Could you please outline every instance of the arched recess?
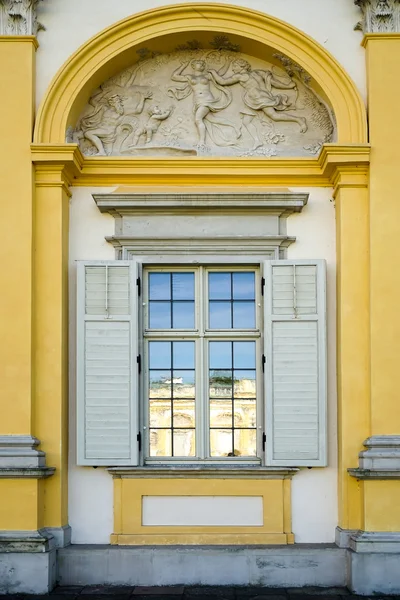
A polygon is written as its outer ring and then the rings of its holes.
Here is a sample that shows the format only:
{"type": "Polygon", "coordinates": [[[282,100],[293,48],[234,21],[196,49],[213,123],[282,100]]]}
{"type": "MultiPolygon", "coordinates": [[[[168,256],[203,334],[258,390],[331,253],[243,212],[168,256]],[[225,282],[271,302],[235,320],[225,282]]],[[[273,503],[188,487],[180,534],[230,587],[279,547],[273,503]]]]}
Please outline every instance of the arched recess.
{"type": "Polygon", "coordinates": [[[74,125],[82,108],[87,101],[92,90],[109,77],[132,64],[137,58],[136,50],[151,43],[153,47],[172,36],[175,40],[181,36],[205,32],[223,33],[246,41],[246,45],[257,55],[263,47],[269,52],[271,48],[285,55],[303,67],[309,74],[331,104],[337,119],[337,143],[341,145],[350,144],[365,144],[367,140],[366,114],[364,104],[352,80],[336,60],[312,38],[288,24],[260,12],[241,7],[215,3],[191,3],[167,6],[133,15],[113,25],[95,36],[78,49],[59,71],[51,83],[39,110],[34,133],[34,143],[53,144],[65,143],[65,131],[69,125],[74,125]]]}

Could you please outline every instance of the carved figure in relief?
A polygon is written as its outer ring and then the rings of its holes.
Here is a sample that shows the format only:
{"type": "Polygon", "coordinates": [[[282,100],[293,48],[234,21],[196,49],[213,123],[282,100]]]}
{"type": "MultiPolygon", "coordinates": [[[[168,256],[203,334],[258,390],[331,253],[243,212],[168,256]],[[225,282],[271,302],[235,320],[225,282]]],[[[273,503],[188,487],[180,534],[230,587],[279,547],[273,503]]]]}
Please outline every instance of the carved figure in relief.
{"type": "MultiPolygon", "coordinates": [[[[125,113],[122,99],[117,93],[110,96],[104,96],[92,113],[87,116],[82,117],[80,121],[80,128],[74,134],[73,138],[75,143],[84,138],[88,139],[96,148],[99,155],[106,155],[104,144],[112,144],[116,141],[119,127],[122,126],[125,113]]],[[[126,124],[126,138],[132,130],[132,127],[126,124]]]]}
{"type": "Polygon", "coordinates": [[[141,136],[146,136],[146,143],[151,143],[153,136],[158,130],[162,121],[166,120],[170,116],[173,111],[174,107],[170,107],[166,109],[163,109],[158,106],[153,106],[148,109],[149,118],[144,126],[136,131],[133,139],[133,143],[129,147],[136,146],[141,136]]]}
{"type": "MultiPolygon", "coordinates": [[[[228,107],[232,101],[231,93],[220,86],[212,73],[207,71],[207,65],[205,61],[200,59],[194,59],[190,63],[193,73],[184,73],[190,62],[182,63],[173,73],[171,77],[173,81],[185,83],[184,87],[179,88],[169,87],[169,94],[173,96],[178,100],[183,100],[193,93],[194,103],[194,119],[198,133],[200,146],[205,146],[207,133],[216,145],[234,145],[240,136],[240,131],[228,120],[215,117],[216,113],[228,107]]],[[[227,72],[230,64],[225,64],[217,74],[222,80],[222,75],[227,72]]]]}
{"type": "Polygon", "coordinates": [[[229,77],[225,77],[213,70],[209,71],[218,84],[224,86],[230,86],[238,83],[244,88],[243,99],[244,104],[252,111],[249,113],[241,111],[243,125],[248,131],[255,141],[255,147],[261,146],[262,142],[259,137],[257,130],[252,121],[256,113],[253,111],[261,111],[274,121],[287,121],[299,123],[302,134],[308,130],[306,119],[295,115],[291,113],[286,112],[291,105],[287,95],[283,94],[275,94],[272,89],[296,89],[296,83],[292,80],[288,83],[277,80],[271,71],[256,70],[252,70],[251,66],[245,59],[236,59],[231,63],[233,74],[229,77]]]}

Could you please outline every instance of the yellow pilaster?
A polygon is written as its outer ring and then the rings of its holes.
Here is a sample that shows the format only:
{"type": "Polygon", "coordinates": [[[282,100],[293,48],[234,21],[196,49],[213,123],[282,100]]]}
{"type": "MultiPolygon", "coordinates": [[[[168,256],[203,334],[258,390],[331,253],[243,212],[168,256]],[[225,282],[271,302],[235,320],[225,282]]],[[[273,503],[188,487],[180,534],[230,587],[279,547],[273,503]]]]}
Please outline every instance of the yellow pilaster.
{"type": "Polygon", "coordinates": [[[0,272],[0,315],[0,354],[1,376],[0,434],[32,434],[32,394],[33,390],[32,347],[33,341],[32,318],[33,291],[32,286],[33,212],[32,196],[33,176],[30,150],[34,113],[35,55],[37,45],[36,38],[19,36],[0,36],[1,94],[0,129],[0,169],[2,216],[0,230],[2,268],[0,272]]]}
{"type": "Polygon", "coordinates": [[[339,474],[339,526],[344,529],[361,529],[363,525],[363,511],[362,484],[348,475],[347,468],[357,466],[357,459],[363,441],[370,433],[370,373],[369,336],[369,220],[368,173],[366,167],[338,167],[334,183],[335,187],[337,246],[337,356],[338,382],[338,442],[339,474]]]}
{"type": "Polygon", "coordinates": [[[68,265],[69,182],[62,163],[36,165],[35,222],[35,279],[34,283],[35,299],[35,430],[37,437],[42,440],[41,448],[46,452],[47,462],[56,468],[56,474],[44,482],[45,495],[44,522],[45,527],[60,527],[67,524],[68,516],[67,502],[68,400],[68,265]]]}
{"type": "Polygon", "coordinates": [[[383,34],[375,33],[365,35],[364,43],[367,52],[368,98],[370,141],[371,146],[370,195],[371,339],[371,435],[400,434],[400,405],[399,398],[400,376],[399,362],[400,350],[400,271],[398,267],[400,259],[399,226],[400,220],[400,190],[399,186],[400,138],[399,102],[400,90],[399,66],[400,62],[400,34],[383,34]]]}

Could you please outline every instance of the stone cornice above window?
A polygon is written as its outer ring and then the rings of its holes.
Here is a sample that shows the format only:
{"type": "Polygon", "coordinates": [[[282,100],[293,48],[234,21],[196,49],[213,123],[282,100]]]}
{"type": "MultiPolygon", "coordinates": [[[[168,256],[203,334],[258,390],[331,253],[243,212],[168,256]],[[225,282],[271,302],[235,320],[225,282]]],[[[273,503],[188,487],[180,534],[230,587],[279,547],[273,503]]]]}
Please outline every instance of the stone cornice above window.
{"type": "Polygon", "coordinates": [[[393,33],[400,32],[400,0],[354,0],[354,3],[361,8],[363,19],[356,25],[355,29],[361,31],[365,34],[370,33],[393,33]]]}
{"type": "Polygon", "coordinates": [[[275,192],[239,193],[225,191],[218,193],[174,193],[167,191],[163,194],[157,193],[94,194],[93,197],[100,211],[112,215],[115,219],[115,234],[105,239],[116,248],[117,257],[127,259],[132,255],[152,256],[158,254],[174,256],[178,254],[231,256],[243,254],[258,259],[285,257],[286,248],[296,240],[287,235],[286,220],[291,214],[301,212],[308,201],[308,193],[275,192]]]}

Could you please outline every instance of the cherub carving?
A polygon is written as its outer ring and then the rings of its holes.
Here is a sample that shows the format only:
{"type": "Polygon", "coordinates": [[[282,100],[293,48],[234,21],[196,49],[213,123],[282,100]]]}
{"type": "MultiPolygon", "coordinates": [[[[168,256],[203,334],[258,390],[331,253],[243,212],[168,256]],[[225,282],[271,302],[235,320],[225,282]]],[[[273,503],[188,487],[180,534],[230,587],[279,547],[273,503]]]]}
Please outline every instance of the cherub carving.
{"type": "Polygon", "coordinates": [[[145,143],[147,144],[151,142],[154,135],[158,130],[162,121],[166,120],[172,113],[174,109],[172,106],[166,109],[163,109],[156,105],[148,108],[148,113],[149,117],[145,125],[137,130],[133,138],[133,143],[128,147],[136,146],[141,136],[147,137],[145,143]]]}

